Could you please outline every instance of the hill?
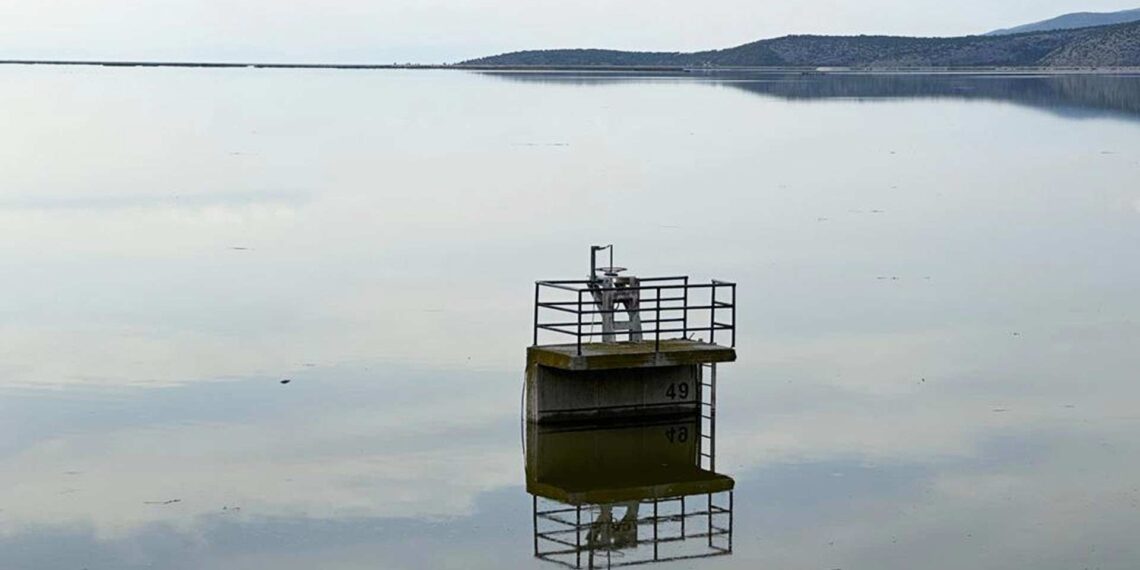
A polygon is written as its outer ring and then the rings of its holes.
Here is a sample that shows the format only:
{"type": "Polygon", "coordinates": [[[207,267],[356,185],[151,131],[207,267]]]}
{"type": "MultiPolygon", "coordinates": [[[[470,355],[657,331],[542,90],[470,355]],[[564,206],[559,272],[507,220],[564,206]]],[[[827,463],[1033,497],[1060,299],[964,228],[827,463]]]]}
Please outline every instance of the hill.
{"type": "Polygon", "coordinates": [[[1085,12],[1073,13],[1042,21],[1004,29],[994,30],[986,35],[1005,35],[1021,33],[1079,28],[1119,24],[1140,21],[1140,9],[1134,9],[1121,11],[1103,13],[1085,12]]]}
{"type": "Polygon", "coordinates": [[[1140,66],[1140,21],[1121,25],[991,36],[973,36],[942,38],[923,38],[888,36],[826,36],[798,35],[762,40],[726,49],[687,53],[677,52],[637,52],[590,49],[572,49],[521,51],[465,61],[460,65],[501,66],[678,66],[684,67],[777,66],[899,67],[1080,66],[1140,66]]]}

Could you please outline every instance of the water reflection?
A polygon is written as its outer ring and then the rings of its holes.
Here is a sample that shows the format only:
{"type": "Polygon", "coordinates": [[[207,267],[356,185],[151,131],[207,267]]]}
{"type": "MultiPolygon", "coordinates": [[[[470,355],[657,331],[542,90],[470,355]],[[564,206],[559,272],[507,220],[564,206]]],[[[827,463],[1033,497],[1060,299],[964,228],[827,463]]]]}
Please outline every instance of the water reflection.
{"type": "Polygon", "coordinates": [[[706,72],[632,75],[484,72],[488,75],[512,81],[557,83],[575,85],[607,84],[624,81],[698,80],[703,84],[725,86],[757,95],[794,101],[821,99],[902,99],[935,98],[1005,102],[1032,107],[1069,117],[1112,115],[1140,118],[1140,75],[1069,74],[1065,75],[935,74],[859,74],[706,72]]]}
{"type": "Polygon", "coordinates": [[[664,422],[642,423],[612,427],[554,427],[528,423],[526,457],[527,490],[533,497],[534,556],[542,560],[576,568],[612,567],[727,555],[732,553],[734,479],[714,471],[715,461],[711,434],[702,433],[702,423],[696,416],[664,422]]]}
{"type": "Polygon", "coordinates": [[[732,555],[696,561],[703,568],[930,568],[1134,569],[1140,566],[1139,416],[1140,264],[1130,262],[1140,241],[1140,125],[1132,114],[1064,102],[1136,95],[1126,87],[1064,97],[1053,114],[1006,99],[965,98],[997,81],[1042,92],[1037,78],[957,78],[959,95],[923,99],[777,96],[779,77],[758,94],[742,89],[749,77],[643,78],[591,88],[566,81],[523,84],[465,72],[395,73],[2,69],[5,134],[0,142],[0,339],[0,570],[551,568],[533,557],[532,498],[527,492],[518,421],[521,375],[517,350],[530,340],[529,281],[579,259],[584,237],[619,242],[644,272],[731,275],[742,282],[742,358],[723,378],[731,396],[719,402],[718,468],[736,480],[732,555]]]}

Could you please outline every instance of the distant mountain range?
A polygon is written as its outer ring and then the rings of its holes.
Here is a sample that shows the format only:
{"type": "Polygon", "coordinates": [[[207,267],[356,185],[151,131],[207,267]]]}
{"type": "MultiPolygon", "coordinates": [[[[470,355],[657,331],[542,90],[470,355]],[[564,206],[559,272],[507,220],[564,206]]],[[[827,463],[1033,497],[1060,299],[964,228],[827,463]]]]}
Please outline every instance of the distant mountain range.
{"type": "Polygon", "coordinates": [[[926,38],[887,36],[831,36],[797,35],[762,40],[726,49],[697,52],[638,52],[591,49],[568,49],[521,51],[465,61],[461,65],[486,66],[511,66],[722,67],[857,67],[862,68],[973,67],[1140,67],[1140,21],[1128,23],[1087,28],[1063,29],[1008,34],[941,38],[926,38]]]}
{"type": "Polygon", "coordinates": [[[1084,12],[1067,14],[1046,20],[990,32],[986,35],[1006,35],[1022,33],[1112,25],[1140,21],[1140,9],[1134,9],[1121,11],[1104,13],[1084,12]]]}

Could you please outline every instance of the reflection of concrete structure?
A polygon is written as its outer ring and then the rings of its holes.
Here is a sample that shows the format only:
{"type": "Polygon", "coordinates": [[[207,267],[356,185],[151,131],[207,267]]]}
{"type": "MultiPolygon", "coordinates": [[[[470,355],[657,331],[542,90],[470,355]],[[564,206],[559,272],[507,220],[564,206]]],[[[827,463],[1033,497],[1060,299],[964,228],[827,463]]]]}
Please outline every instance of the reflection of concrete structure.
{"type": "Polygon", "coordinates": [[[526,455],[527,489],[533,496],[534,554],[538,558],[576,568],[606,567],[725,555],[732,552],[732,502],[733,478],[713,472],[714,458],[712,439],[710,420],[705,416],[663,422],[612,427],[551,427],[528,423],[526,455]]]}

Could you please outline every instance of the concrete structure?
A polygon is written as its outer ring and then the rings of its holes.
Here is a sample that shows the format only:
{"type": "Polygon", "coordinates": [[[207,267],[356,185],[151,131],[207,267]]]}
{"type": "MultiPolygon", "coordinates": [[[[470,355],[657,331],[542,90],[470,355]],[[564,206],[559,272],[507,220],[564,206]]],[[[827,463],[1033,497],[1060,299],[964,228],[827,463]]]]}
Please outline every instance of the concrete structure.
{"type": "Polygon", "coordinates": [[[527,419],[539,423],[699,414],[701,399],[715,400],[715,364],[735,360],[736,284],[720,280],[694,284],[688,276],[638,277],[623,274],[627,269],[613,265],[613,245],[591,247],[588,279],[541,281],[535,283],[533,345],[527,349],[526,380],[527,419]],[[573,343],[540,343],[541,335],[563,339],[571,336],[573,343]],[[598,266],[598,253],[609,250],[609,267],[598,266]],[[722,341],[731,341],[727,347],[716,342],[718,332],[722,341]],[[707,342],[696,335],[707,335],[707,342]]]}
{"type": "Polygon", "coordinates": [[[698,414],[702,397],[707,397],[702,364],[735,361],[735,351],[730,348],[694,341],[673,340],[661,342],[660,351],[655,351],[653,342],[627,343],[596,343],[582,345],[582,355],[574,344],[529,347],[526,374],[527,417],[529,421],[542,423],[603,420],[635,417],[644,418],[698,414]]]}

